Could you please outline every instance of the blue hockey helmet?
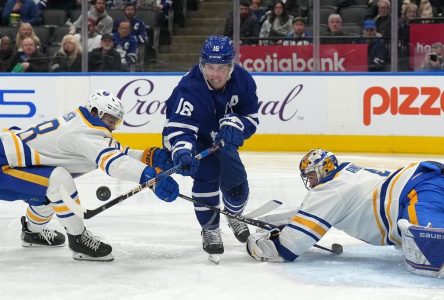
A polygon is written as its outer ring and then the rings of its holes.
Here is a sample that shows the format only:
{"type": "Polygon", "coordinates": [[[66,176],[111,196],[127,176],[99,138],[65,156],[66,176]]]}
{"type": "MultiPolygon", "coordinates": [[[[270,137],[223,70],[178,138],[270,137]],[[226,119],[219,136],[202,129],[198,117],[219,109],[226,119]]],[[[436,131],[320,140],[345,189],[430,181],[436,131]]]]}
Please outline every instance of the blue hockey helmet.
{"type": "Polygon", "coordinates": [[[235,56],[235,52],[232,40],[230,38],[223,36],[210,36],[204,43],[201,52],[200,63],[217,64],[232,64],[235,56]]]}
{"type": "Polygon", "coordinates": [[[304,156],[300,162],[299,167],[300,173],[305,186],[308,189],[314,188],[319,182],[330,174],[334,170],[339,166],[338,161],[335,155],[331,152],[321,149],[313,149],[304,156]]]}

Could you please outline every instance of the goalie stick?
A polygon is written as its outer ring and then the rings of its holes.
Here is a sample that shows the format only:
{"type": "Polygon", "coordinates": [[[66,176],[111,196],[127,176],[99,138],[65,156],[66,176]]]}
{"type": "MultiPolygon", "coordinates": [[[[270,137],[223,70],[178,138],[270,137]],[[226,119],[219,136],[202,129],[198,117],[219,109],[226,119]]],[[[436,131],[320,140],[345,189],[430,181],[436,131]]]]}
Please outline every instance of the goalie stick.
{"type": "MultiPolygon", "coordinates": [[[[278,237],[280,233],[280,229],[273,225],[259,220],[236,214],[229,212],[207,204],[182,194],[179,194],[179,197],[183,199],[203,206],[213,211],[224,215],[230,218],[233,218],[250,225],[264,229],[270,231],[270,239],[274,239],[278,237]]],[[[332,244],[332,249],[322,246],[315,244],[313,246],[320,249],[330,252],[336,255],[340,255],[343,251],[342,245],[334,243],[336,244],[332,244]]]]}
{"type": "MultiPolygon", "coordinates": [[[[119,196],[113,199],[94,209],[86,209],[79,204],[74,201],[66,190],[66,188],[61,184],[60,191],[63,201],[73,213],[80,217],[84,219],[89,219],[93,217],[103,211],[108,209],[116,204],[121,202],[138,193],[148,187],[154,186],[157,181],[162,178],[170,175],[176,172],[183,166],[179,164],[163,172],[158,174],[157,176],[146,182],[137,186],[131,190],[126,193],[119,196]]],[[[202,159],[219,150],[223,145],[223,141],[222,141],[196,155],[194,158],[198,160],[202,159]]]]}

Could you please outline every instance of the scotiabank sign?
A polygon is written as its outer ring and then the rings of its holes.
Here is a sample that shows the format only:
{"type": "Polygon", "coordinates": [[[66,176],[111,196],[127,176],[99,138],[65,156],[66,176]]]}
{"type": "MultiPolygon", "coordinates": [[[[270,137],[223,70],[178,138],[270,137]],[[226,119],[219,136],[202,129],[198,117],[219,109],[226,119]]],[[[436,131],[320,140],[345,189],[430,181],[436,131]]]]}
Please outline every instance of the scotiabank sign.
{"type": "Polygon", "coordinates": [[[430,53],[432,43],[439,42],[444,43],[444,24],[410,24],[410,63],[414,70],[420,70],[424,64],[425,58],[428,53],[430,53]]]}
{"type": "MultiPolygon", "coordinates": [[[[400,115],[409,116],[441,116],[444,112],[444,92],[439,87],[429,86],[422,87],[408,86],[404,86],[385,88],[378,86],[369,87],[364,93],[363,98],[363,124],[368,126],[373,122],[372,118],[377,115],[390,114],[394,116],[400,115]]],[[[412,123],[410,126],[414,126],[412,123]]]]}
{"type": "MultiPolygon", "coordinates": [[[[313,45],[301,45],[299,46],[240,46],[240,63],[247,71],[264,72],[295,72],[314,71],[313,50],[313,45]]],[[[320,63],[321,71],[330,72],[355,71],[368,71],[367,54],[367,44],[334,45],[320,45],[320,63]]]]}

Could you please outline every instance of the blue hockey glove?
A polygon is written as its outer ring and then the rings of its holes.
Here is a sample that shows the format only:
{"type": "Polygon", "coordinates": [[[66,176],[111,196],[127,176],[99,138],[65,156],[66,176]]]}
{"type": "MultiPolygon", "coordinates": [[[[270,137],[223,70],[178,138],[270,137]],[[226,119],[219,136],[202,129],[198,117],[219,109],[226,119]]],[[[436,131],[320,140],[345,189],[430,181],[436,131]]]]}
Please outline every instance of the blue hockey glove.
{"type": "Polygon", "coordinates": [[[175,166],[180,164],[182,166],[181,170],[177,171],[177,173],[182,175],[185,176],[190,176],[194,174],[197,170],[199,165],[199,160],[195,159],[193,156],[191,151],[187,149],[182,149],[177,151],[176,151],[173,158],[174,164],[175,166]]]}
{"type": "Polygon", "coordinates": [[[155,169],[159,168],[162,170],[167,170],[173,167],[174,165],[172,159],[171,161],[170,152],[167,150],[156,147],[152,147],[147,149],[146,149],[143,154],[143,161],[149,166],[155,169]]]}
{"type": "MultiPolygon", "coordinates": [[[[179,188],[177,182],[170,176],[166,176],[157,181],[153,189],[156,196],[160,199],[167,202],[171,202],[175,200],[179,193],[179,188]]],[[[156,176],[155,170],[150,167],[146,167],[142,173],[140,181],[141,184],[146,182],[150,180],[156,176]]]]}
{"type": "Polygon", "coordinates": [[[220,142],[222,139],[224,142],[224,146],[221,151],[232,150],[236,150],[243,145],[244,139],[244,133],[243,135],[244,126],[240,118],[235,114],[227,114],[224,118],[220,119],[219,124],[220,122],[220,130],[215,139],[216,143],[220,142]]]}

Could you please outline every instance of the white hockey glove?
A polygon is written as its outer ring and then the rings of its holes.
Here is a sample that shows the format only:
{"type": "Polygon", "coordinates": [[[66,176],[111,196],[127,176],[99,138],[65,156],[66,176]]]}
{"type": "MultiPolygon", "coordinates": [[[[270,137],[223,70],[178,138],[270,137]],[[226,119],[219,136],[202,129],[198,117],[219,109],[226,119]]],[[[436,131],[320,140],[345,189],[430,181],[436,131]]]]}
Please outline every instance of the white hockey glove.
{"type": "Polygon", "coordinates": [[[252,233],[249,237],[247,241],[247,251],[250,256],[259,261],[283,262],[285,261],[279,254],[274,243],[269,238],[271,233],[267,231],[265,232],[252,233]]]}

